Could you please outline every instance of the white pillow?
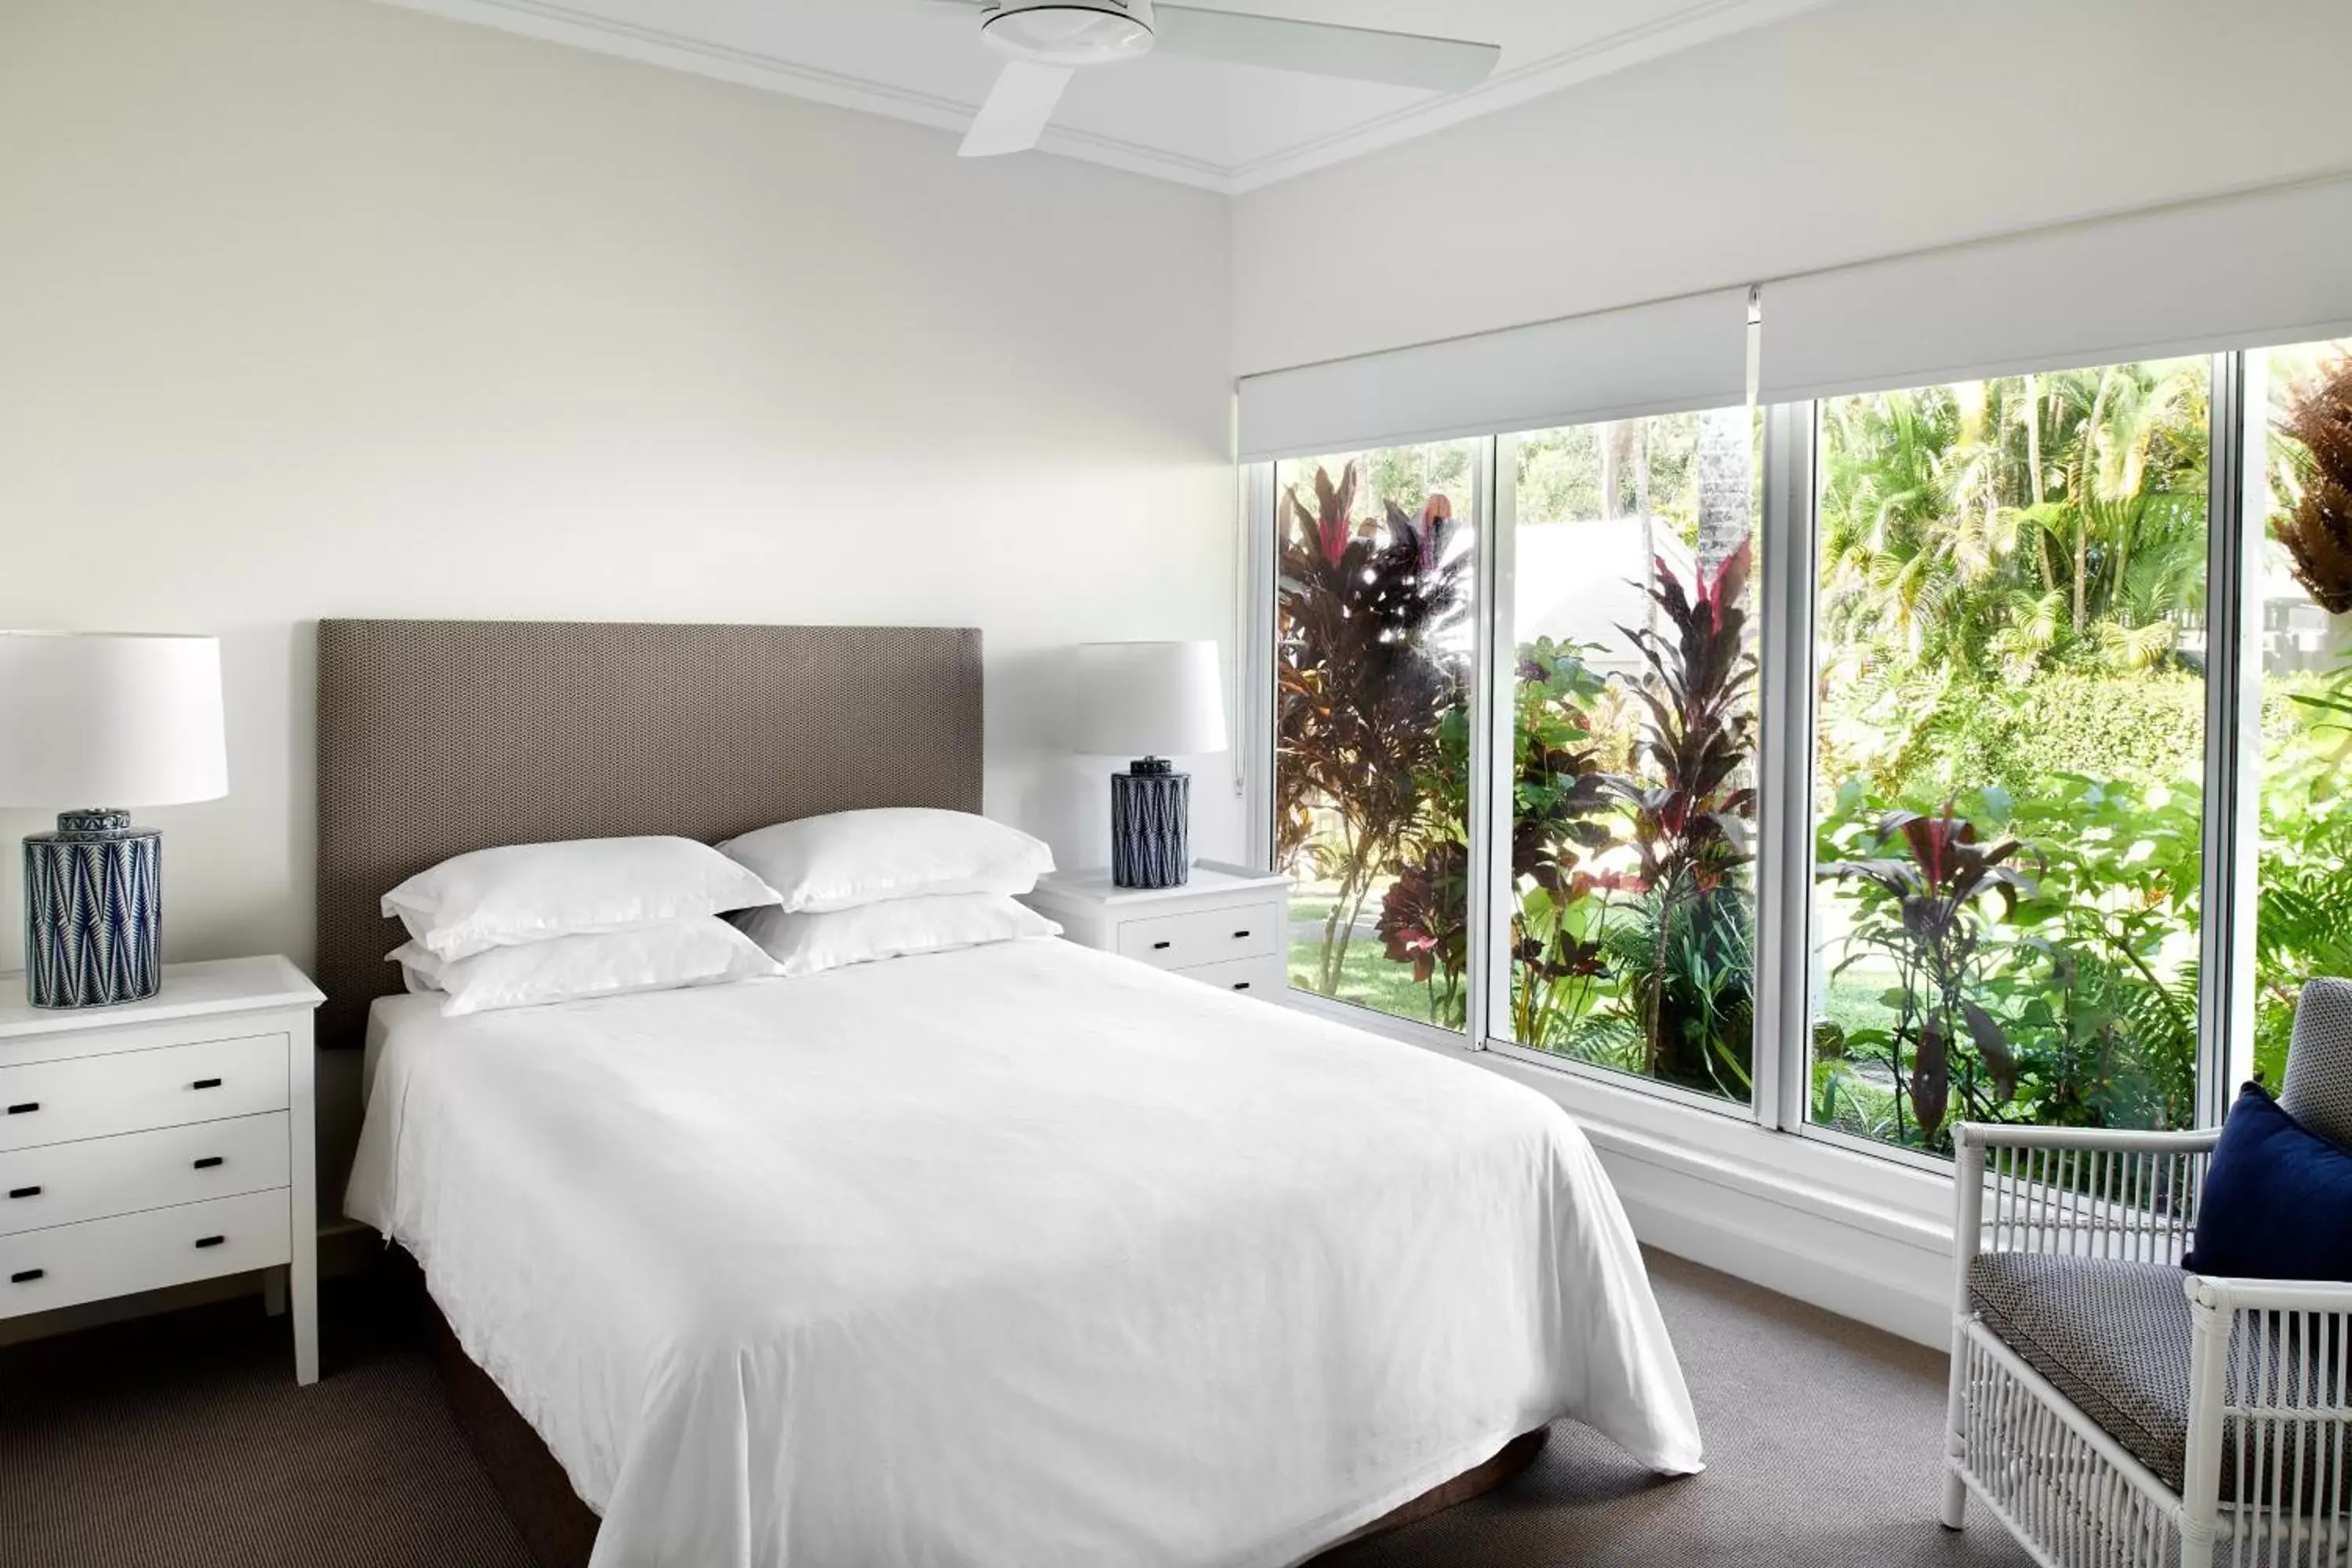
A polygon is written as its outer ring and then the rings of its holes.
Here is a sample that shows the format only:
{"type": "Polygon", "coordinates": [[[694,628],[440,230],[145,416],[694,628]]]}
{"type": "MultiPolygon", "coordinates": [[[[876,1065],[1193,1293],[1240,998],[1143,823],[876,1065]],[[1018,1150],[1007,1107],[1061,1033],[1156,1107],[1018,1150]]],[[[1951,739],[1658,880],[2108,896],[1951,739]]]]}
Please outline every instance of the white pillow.
{"type": "Polygon", "coordinates": [[[695,840],[671,836],[577,840],[511,846],[459,854],[408,879],[383,897],[382,913],[400,919],[414,940],[442,961],[457,960],[496,947],[583,932],[607,931],[775,903],[779,895],[743,865],[695,840]]]}
{"type": "Polygon", "coordinates": [[[771,907],[737,917],[743,928],[789,977],[869,961],[1015,940],[1059,935],[1060,925],[999,894],[959,894],[892,900],[833,912],[788,912],[771,907]]]}
{"type": "Polygon", "coordinates": [[[1018,830],[975,815],[931,808],[876,808],[824,815],[772,826],[719,844],[719,849],[747,866],[782,896],[781,909],[793,912],[831,912],[890,900],[965,893],[1020,894],[1031,890],[1039,876],[1055,868],[1048,846],[1018,830]]]}
{"type": "Polygon", "coordinates": [[[405,944],[388,956],[401,963],[409,989],[446,992],[443,1016],[631,993],[713,984],[776,974],[779,967],[756,943],[727,921],[706,915],[615,931],[573,934],[522,944],[496,947],[457,960],[441,960],[417,942],[405,944]]]}

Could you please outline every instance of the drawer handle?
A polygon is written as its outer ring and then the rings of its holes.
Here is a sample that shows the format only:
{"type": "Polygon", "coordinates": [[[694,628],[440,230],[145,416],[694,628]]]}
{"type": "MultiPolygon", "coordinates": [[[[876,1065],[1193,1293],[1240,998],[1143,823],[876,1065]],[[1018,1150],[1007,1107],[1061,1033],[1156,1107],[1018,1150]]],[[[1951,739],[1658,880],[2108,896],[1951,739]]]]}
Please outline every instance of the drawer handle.
{"type": "Polygon", "coordinates": [[[193,1163],[193,1169],[203,1170],[218,1167],[226,1163],[223,1156],[208,1156],[197,1159],[193,1163]]]}
{"type": "Polygon", "coordinates": [[[194,1244],[195,1247],[202,1249],[216,1247],[224,1244],[226,1239],[225,1236],[216,1235],[197,1238],[194,1244]]]}
{"type": "Polygon", "coordinates": [[[1167,950],[1171,944],[1170,941],[1157,941],[1152,945],[1154,951],[1167,950]]]}
{"type": "Polygon", "coordinates": [[[1237,991],[1245,991],[1250,989],[1250,982],[1238,982],[1232,984],[1231,989],[1237,991]]]}
{"type": "Polygon", "coordinates": [[[36,1268],[13,1273],[10,1278],[11,1284],[22,1284],[36,1281],[45,1277],[46,1269],[36,1268]]]}
{"type": "Polygon", "coordinates": [[[10,1104],[6,1109],[6,1114],[13,1115],[27,1114],[37,1111],[40,1108],[40,1102],[37,1101],[10,1104]]]}
{"type": "Polygon", "coordinates": [[[39,1196],[44,1189],[37,1184],[10,1189],[7,1196],[12,1200],[30,1198],[39,1196]]]}
{"type": "Polygon", "coordinates": [[[192,1086],[193,1089],[201,1090],[221,1088],[223,1080],[217,1077],[195,1080],[192,1086]]]}
{"type": "Polygon", "coordinates": [[[1236,931],[1233,934],[1235,940],[1247,939],[1251,934],[1250,931],[1246,929],[1236,931]]]}

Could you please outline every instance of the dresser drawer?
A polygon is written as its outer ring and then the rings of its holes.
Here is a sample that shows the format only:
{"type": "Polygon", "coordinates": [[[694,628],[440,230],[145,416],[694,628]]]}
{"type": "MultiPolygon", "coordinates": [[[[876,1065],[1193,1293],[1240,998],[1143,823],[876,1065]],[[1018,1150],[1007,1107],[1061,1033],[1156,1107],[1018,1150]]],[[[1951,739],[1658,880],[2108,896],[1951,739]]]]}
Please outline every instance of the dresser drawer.
{"type": "Polygon", "coordinates": [[[1279,900],[1191,913],[1125,921],[1118,926],[1118,953],[1165,968],[1189,968],[1208,963],[1278,954],[1282,949],[1285,904],[1279,900]]]}
{"type": "Polygon", "coordinates": [[[149,1129],[285,1110],[289,1105],[287,1037],[281,1033],[0,1068],[0,1152],[149,1129]]]}
{"type": "Polygon", "coordinates": [[[0,1237],[0,1317],[12,1317],[216,1276],[284,1264],[290,1260],[289,1194],[282,1188],[0,1237]]]}
{"type": "Polygon", "coordinates": [[[1288,980],[1286,964],[1280,953],[1184,968],[1175,972],[1184,978],[1198,980],[1223,989],[1258,997],[1279,999],[1286,990],[1288,980]]]}
{"type": "Polygon", "coordinates": [[[219,1197],[285,1187],[289,1180],[289,1125],[286,1112],[272,1113],[1,1152],[0,1156],[0,1236],[219,1197]]]}

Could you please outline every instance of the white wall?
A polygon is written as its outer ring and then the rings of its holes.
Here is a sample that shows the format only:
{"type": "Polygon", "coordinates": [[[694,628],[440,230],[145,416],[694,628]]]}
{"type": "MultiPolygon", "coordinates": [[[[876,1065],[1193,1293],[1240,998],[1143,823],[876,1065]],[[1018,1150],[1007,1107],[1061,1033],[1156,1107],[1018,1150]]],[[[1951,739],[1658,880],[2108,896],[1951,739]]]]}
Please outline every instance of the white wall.
{"type": "Polygon", "coordinates": [[[2352,119],[2343,110],[2352,62],[2352,7],[2334,0],[1846,0],[1781,24],[1750,31],[1240,198],[1234,212],[1235,363],[1242,374],[1302,364],[2352,167],[2352,119]]]}
{"type": "MultiPolygon", "coordinates": [[[[959,163],[950,135],[351,0],[10,0],[0,7],[0,626],[217,631],[225,637],[233,794],[220,802],[137,814],[166,830],[168,957],[311,949],[311,623],[322,616],[464,616],[978,625],[987,639],[988,809],[1048,837],[1067,864],[1106,858],[1108,767],[1058,752],[1064,645],[1112,637],[1232,637],[1235,609],[1226,205],[1218,197],[1057,158],[959,163]]],[[[1194,798],[1202,852],[1236,852],[1239,816],[1224,759],[1202,759],[1194,798]]],[[[14,843],[0,866],[0,969],[22,950],[14,843]]],[[[47,825],[40,814],[4,812],[0,841],[47,825]]]]}

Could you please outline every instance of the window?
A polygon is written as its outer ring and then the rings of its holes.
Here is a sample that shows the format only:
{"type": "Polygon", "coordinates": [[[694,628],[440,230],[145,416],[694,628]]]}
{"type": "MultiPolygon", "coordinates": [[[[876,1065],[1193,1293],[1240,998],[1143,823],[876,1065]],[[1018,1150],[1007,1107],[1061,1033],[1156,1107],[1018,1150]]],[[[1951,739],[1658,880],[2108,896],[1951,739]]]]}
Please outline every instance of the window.
{"type": "Polygon", "coordinates": [[[1508,996],[1492,1032],[1520,1045],[1741,1102],[1752,1095],[1754,886],[1750,873],[1757,709],[1751,600],[1757,494],[1756,426],[1747,407],[1579,426],[1507,437],[1498,445],[1498,473],[1509,485],[1513,696],[1510,781],[1508,996]]]}
{"type": "MultiPolygon", "coordinates": [[[[1257,660],[1272,710],[1267,842],[1297,879],[1292,986],[1655,1095],[1923,1165],[1947,1158],[1958,1121],[2155,1130],[2210,1124],[2246,1070],[2280,1079],[2302,979],[2352,967],[2352,339],[2284,349],[2106,364],[1808,400],[1813,382],[1789,382],[1783,404],[1649,414],[1255,467],[1250,485],[1276,577],[1257,660]]],[[[1719,387],[1626,401],[1632,410],[1722,400],[1719,387]]],[[[1575,365],[1643,363],[1599,337],[1575,365]]],[[[1330,366],[1279,411],[1309,407],[1330,366]]]]}
{"type": "Polygon", "coordinates": [[[1457,1030],[1465,1025],[1469,871],[1467,817],[1475,508],[1481,443],[1457,442],[1282,462],[1275,474],[1278,530],[1274,858],[1296,878],[1289,967],[1293,988],[1457,1030]]]}
{"type": "Polygon", "coordinates": [[[1959,1119],[2155,1129],[2196,1121],[2210,360],[2120,365],[1835,399],[1822,404],[1818,458],[1811,1118],[1818,1124],[1907,1148],[1944,1153],[1959,1119]]]}
{"type": "Polygon", "coordinates": [[[2296,997],[2305,976],[2352,974],[2352,340],[2273,351],[2250,366],[2251,391],[2272,422],[2264,467],[2268,507],[2261,542],[2248,563],[2250,629],[2261,657],[2261,765],[2253,989],[2256,1073],[2275,1089],[2281,1080],[2296,997]]]}

